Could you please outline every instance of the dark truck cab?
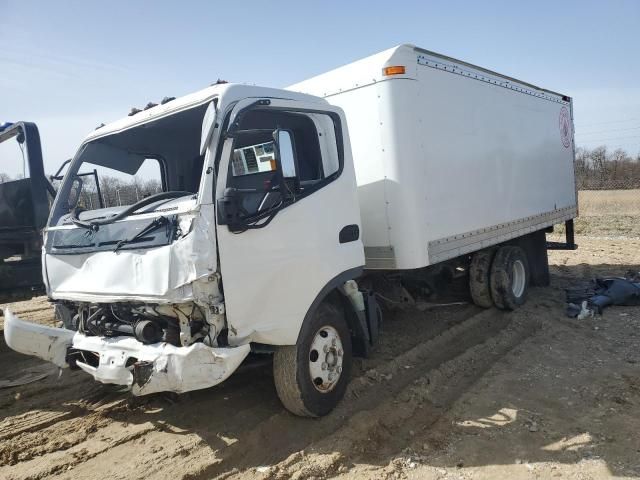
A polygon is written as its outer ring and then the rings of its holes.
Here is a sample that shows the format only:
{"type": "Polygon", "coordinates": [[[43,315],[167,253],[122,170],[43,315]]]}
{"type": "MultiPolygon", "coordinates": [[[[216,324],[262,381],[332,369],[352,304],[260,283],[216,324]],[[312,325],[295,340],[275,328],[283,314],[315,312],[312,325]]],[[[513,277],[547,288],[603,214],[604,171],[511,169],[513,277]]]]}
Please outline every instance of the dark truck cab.
{"type": "MultiPolygon", "coordinates": [[[[23,151],[29,174],[28,178],[8,179],[0,184],[0,293],[23,288],[37,288],[42,286],[41,257],[42,236],[41,232],[47,221],[51,201],[55,194],[53,186],[45,176],[43,162],[40,138],[37,126],[30,122],[15,122],[17,123],[0,125],[0,143],[13,141],[17,141],[23,151]]],[[[0,158],[0,166],[7,160],[0,158]]]]}

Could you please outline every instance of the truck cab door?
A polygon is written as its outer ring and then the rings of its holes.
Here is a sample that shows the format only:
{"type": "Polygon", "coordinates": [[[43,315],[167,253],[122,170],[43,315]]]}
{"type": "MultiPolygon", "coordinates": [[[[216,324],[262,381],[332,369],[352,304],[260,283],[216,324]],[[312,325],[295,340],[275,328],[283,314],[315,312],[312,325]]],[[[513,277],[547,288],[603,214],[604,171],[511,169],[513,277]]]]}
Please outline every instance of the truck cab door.
{"type": "Polygon", "coordinates": [[[356,193],[356,184],[344,115],[340,109],[322,104],[270,99],[257,101],[249,106],[241,102],[231,113],[227,135],[223,134],[218,147],[220,152],[216,191],[218,253],[224,293],[230,344],[237,344],[249,341],[274,345],[294,345],[304,318],[314,302],[333,288],[358,275],[364,264],[363,246],[360,237],[360,216],[356,193]]]}

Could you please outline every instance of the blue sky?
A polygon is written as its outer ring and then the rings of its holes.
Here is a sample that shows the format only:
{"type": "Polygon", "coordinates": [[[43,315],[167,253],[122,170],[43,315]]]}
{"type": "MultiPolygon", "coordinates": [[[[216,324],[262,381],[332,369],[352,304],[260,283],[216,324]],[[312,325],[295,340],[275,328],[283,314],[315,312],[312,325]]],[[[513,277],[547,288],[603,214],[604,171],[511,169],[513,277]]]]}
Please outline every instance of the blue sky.
{"type": "Polygon", "coordinates": [[[83,137],[99,124],[124,116],[131,107],[203,88],[219,78],[236,82],[281,87],[401,43],[410,43],[474,63],[574,97],[577,145],[623,147],[635,155],[640,149],[640,0],[514,2],[510,1],[351,1],[273,1],[269,2],[159,1],[58,2],[0,0],[0,120],[33,120],[40,126],[47,172],[74,153],[83,137]]]}

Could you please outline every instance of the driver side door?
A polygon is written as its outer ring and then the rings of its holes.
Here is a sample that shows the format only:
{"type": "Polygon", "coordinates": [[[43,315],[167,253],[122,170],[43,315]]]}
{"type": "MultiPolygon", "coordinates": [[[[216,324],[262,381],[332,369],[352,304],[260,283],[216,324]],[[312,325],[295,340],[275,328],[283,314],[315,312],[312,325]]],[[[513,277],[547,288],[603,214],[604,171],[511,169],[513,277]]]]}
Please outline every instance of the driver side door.
{"type": "Polygon", "coordinates": [[[217,237],[230,343],[237,344],[249,341],[275,345],[294,345],[303,320],[312,303],[325,287],[357,276],[364,265],[363,246],[359,235],[341,236],[345,230],[360,232],[360,216],[356,192],[356,184],[344,116],[341,110],[327,105],[309,104],[283,100],[270,100],[269,104],[242,113],[237,133],[222,142],[216,190],[216,202],[224,201],[225,193],[232,189],[248,229],[231,228],[218,213],[217,237]],[[274,136],[275,131],[287,131],[292,145],[279,145],[274,136]],[[290,155],[286,168],[277,163],[286,155],[290,155]]]}

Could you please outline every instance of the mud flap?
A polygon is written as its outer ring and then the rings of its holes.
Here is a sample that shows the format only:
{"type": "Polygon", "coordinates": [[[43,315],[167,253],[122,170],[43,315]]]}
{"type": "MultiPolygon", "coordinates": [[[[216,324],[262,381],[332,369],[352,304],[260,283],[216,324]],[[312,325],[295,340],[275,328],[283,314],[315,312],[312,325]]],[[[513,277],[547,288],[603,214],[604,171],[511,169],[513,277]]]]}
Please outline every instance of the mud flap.
{"type": "Polygon", "coordinates": [[[365,311],[369,336],[370,345],[373,346],[377,343],[381,330],[383,320],[382,315],[382,311],[376,299],[376,294],[372,291],[362,292],[365,297],[365,311]]]}
{"type": "Polygon", "coordinates": [[[382,323],[382,312],[377,302],[374,291],[361,291],[363,296],[365,309],[364,311],[357,311],[350,307],[349,313],[353,319],[349,322],[352,333],[353,350],[355,355],[364,358],[368,357],[372,348],[377,342],[380,334],[382,323]]]}

